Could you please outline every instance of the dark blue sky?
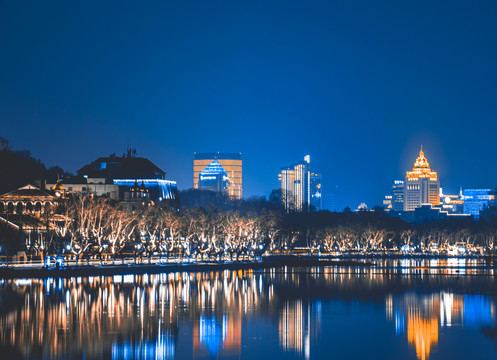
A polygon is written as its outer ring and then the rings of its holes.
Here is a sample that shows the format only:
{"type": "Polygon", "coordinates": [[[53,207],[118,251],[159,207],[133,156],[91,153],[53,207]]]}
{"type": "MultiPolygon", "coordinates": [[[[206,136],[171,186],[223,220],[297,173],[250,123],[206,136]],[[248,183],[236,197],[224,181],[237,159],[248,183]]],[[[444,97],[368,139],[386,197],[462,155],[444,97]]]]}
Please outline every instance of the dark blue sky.
{"type": "Polygon", "coordinates": [[[124,152],[129,136],[139,155],[149,157],[183,188],[192,187],[192,153],[213,151],[242,152],[244,163],[244,196],[262,195],[277,187],[278,169],[310,154],[313,168],[322,172],[325,184],[335,184],[340,188],[338,207],[379,204],[394,178],[402,178],[415,160],[421,144],[444,189],[455,192],[462,187],[493,187],[497,185],[496,149],[497,111],[497,1],[439,1],[326,1],[322,2],[214,1],[105,2],[39,2],[1,1],[0,6],[0,135],[8,139],[15,149],[27,149],[50,165],[58,164],[72,172],[100,156],[124,152]]]}

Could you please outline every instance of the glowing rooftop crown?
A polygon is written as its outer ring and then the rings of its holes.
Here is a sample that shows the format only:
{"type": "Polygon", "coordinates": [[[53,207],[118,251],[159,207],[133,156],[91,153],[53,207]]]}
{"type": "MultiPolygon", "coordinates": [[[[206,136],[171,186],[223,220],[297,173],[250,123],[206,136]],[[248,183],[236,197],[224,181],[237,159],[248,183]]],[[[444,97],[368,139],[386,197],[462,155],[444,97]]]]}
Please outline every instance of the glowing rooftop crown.
{"type": "Polygon", "coordinates": [[[413,172],[416,168],[421,169],[426,169],[431,170],[430,166],[427,160],[421,147],[418,157],[415,162],[413,169],[413,172]]]}
{"type": "Polygon", "coordinates": [[[414,164],[412,171],[408,171],[406,174],[407,179],[410,181],[415,181],[421,178],[430,178],[430,180],[437,181],[437,172],[432,171],[428,161],[423,152],[422,147],[414,164]]]}

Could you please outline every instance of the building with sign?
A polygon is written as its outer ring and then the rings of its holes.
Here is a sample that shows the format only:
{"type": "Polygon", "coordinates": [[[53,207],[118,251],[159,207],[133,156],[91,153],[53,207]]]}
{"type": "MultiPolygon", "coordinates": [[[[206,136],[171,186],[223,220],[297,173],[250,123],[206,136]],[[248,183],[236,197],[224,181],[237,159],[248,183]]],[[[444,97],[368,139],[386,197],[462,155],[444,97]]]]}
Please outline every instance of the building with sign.
{"type": "Polygon", "coordinates": [[[243,177],[241,153],[221,153],[194,153],[193,166],[193,189],[199,189],[211,187],[218,189],[223,189],[222,192],[224,192],[232,199],[241,200],[243,193],[243,177]],[[218,171],[214,168],[220,166],[226,174],[227,179],[223,179],[224,174],[221,176],[209,174],[205,171],[203,176],[216,177],[216,179],[206,178],[204,183],[201,187],[200,180],[201,171],[212,165],[210,171],[218,171]],[[217,162],[213,165],[211,164],[215,161],[217,162]],[[227,185],[226,189],[223,187],[227,185]]]}
{"type": "Polygon", "coordinates": [[[402,212],[404,207],[404,180],[394,180],[392,187],[392,200],[391,198],[392,211],[397,212],[402,212]]]}
{"type": "Polygon", "coordinates": [[[198,189],[203,190],[208,190],[227,195],[229,194],[230,185],[230,181],[228,177],[227,173],[221,165],[217,160],[213,160],[210,164],[203,169],[199,174],[198,185],[198,189]]]}

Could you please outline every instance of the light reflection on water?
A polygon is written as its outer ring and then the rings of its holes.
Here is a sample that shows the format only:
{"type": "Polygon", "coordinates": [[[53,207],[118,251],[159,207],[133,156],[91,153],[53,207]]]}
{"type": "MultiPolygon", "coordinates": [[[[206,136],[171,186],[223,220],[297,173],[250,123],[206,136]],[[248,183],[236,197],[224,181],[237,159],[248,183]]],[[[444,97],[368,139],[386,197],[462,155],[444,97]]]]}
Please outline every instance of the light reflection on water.
{"type": "MultiPolygon", "coordinates": [[[[496,288],[492,270],[456,259],[456,263],[430,259],[420,264],[411,260],[380,264],[378,268],[348,268],[326,267],[293,268],[286,267],[255,271],[228,271],[201,273],[179,273],[144,275],[122,275],[65,279],[25,279],[6,281],[0,285],[0,351],[12,357],[25,358],[80,358],[157,359],[207,357],[246,357],[260,356],[310,358],[327,357],[330,343],[337,352],[351,338],[357,337],[360,345],[362,334],[374,337],[377,343],[385,342],[385,352],[393,341],[403,349],[394,355],[423,360],[438,356],[442,359],[448,350],[441,343],[442,333],[455,329],[475,335],[483,348],[490,347],[495,352],[497,341],[490,335],[496,333],[496,294],[488,291],[496,288]],[[374,320],[372,329],[361,323],[361,318],[374,320]],[[374,334],[376,326],[386,329],[384,334],[374,334]]],[[[385,358],[387,353],[370,354],[370,358],[385,358]]],[[[474,358],[479,358],[475,347],[474,358]]]]}

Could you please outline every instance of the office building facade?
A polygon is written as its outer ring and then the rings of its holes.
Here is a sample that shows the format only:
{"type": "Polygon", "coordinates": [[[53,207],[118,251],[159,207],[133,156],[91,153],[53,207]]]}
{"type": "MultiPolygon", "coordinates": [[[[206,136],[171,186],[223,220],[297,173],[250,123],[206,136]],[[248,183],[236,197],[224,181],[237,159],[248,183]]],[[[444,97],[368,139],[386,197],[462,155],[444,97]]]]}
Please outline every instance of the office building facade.
{"type": "Polygon", "coordinates": [[[213,160],[209,165],[202,170],[199,174],[198,188],[201,190],[207,190],[216,192],[228,195],[229,190],[230,186],[230,182],[227,173],[217,160],[213,160]]]}
{"type": "Polygon", "coordinates": [[[404,183],[404,202],[403,211],[412,211],[424,204],[430,204],[436,206],[440,204],[440,200],[439,193],[440,185],[437,172],[432,171],[428,161],[421,147],[420,152],[411,171],[407,171],[404,183]]]}
{"type": "Polygon", "coordinates": [[[464,189],[463,192],[463,213],[470,215],[477,221],[479,220],[480,214],[481,211],[489,207],[490,203],[495,201],[496,195],[495,190],[489,189],[464,189]]]}
{"type": "Polygon", "coordinates": [[[400,212],[403,211],[404,207],[404,180],[394,180],[392,187],[392,196],[391,205],[392,211],[396,212],[400,212]]]}
{"type": "Polygon", "coordinates": [[[322,180],[320,175],[316,173],[311,173],[310,168],[310,156],[306,155],[303,162],[301,161],[289,167],[281,168],[278,178],[280,183],[281,199],[282,204],[287,212],[300,212],[313,210],[320,211],[322,208],[322,180]]]}
{"type": "Polygon", "coordinates": [[[295,201],[294,193],[295,181],[295,172],[293,168],[282,168],[280,171],[279,176],[281,199],[281,203],[284,208],[287,212],[293,211],[295,207],[294,205],[295,201]]]}
{"type": "Polygon", "coordinates": [[[392,211],[393,206],[392,205],[392,200],[393,196],[391,195],[386,195],[383,200],[383,207],[384,211],[388,213],[391,211],[392,211]]]}
{"type": "MultiPolygon", "coordinates": [[[[193,166],[193,189],[201,189],[204,185],[204,189],[210,186],[205,183],[201,185],[200,173],[203,171],[215,161],[217,162],[214,166],[220,166],[226,174],[226,179],[222,179],[224,175],[221,176],[221,179],[219,189],[226,193],[231,199],[240,200],[243,195],[243,181],[242,160],[241,153],[216,153],[194,153],[193,166]],[[225,190],[223,186],[227,184],[227,188],[225,190]]],[[[204,176],[213,176],[204,174],[204,176]]]]}
{"type": "Polygon", "coordinates": [[[322,186],[322,178],[320,174],[314,173],[310,173],[310,199],[311,209],[314,211],[319,211],[323,210],[322,186]]]}
{"type": "MultiPolygon", "coordinates": [[[[63,182],[62,186],[63,186],[66,194],[70,194],[91,195],[108,197],[113,200],[117,201],[120,199],[119,194],[119,185],[115,184],[111,184],[107,183],[105,178],[84,178],[78,183],[70,183],[63,182]]],[[[50,189],[54,190],[57,185],[56,183],[50,184],[50,183],[45,184],[45,189],[50,189]]]]}

